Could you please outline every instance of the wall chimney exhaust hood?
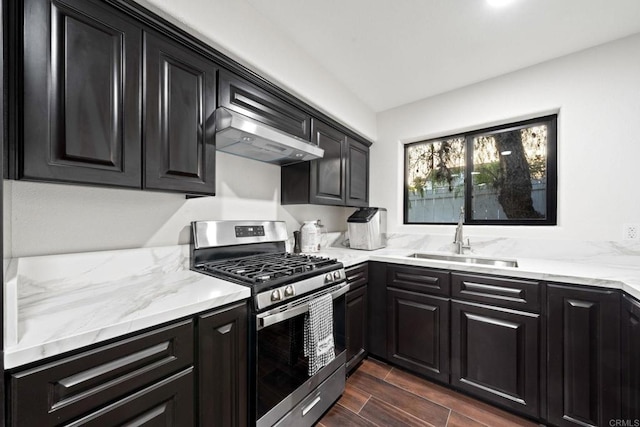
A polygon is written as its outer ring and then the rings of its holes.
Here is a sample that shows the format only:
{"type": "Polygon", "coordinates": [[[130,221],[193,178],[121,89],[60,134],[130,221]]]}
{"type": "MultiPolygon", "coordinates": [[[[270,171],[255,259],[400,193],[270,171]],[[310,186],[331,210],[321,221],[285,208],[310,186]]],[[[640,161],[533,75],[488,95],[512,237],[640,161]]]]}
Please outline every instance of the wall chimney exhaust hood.
{"type": "Polygon", "coordinates": [[[295,137],[223,107],[218,107],[215,112],[216,146],[217,150],[244,157],[282,166],[288,164],[322,158],[324,154],[324,150],[309,142],[295,137]]]}

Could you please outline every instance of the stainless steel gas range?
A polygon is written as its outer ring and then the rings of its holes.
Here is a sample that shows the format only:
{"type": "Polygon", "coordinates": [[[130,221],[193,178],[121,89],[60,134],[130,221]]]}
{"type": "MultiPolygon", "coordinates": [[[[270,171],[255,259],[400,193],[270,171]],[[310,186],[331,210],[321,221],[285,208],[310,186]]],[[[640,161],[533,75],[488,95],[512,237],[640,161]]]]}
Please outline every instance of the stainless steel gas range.
{"type": "Polygon", "coordinates": [[[250,351],[250,387],[251,394],[249,419],[255,421],[256,426],[312,426],[343,392],[345,383],[345,293],[349,290],[343,265],[334,259],[286,252],[287,229],[284,222],[274,221],[199,221],[192,224],[191,268],[196,271],[250,287],[252,296],[249,345],[250,351]],[[329,293],[332,297],[333,338],[335,358],[310,376],[309,357],[305,356],[305,322],[310,302],[320,299],[329,293]]]}

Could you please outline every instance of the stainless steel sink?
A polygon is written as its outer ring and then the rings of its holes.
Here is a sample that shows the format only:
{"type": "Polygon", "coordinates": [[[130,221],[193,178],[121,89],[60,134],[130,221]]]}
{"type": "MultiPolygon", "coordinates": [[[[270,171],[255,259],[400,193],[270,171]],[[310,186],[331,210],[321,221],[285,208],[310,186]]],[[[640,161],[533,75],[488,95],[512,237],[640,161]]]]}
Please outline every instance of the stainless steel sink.
{"type": "Polygon", "coordinates": [[[503,259],[458,255],[443,255],[437,254],[416,253],[409,255],[410,258],[429,259],[439,261],[459,262],[459,263],[488,265],[502,267],[518,267],[518,264],[516,260],[503,259]]]}

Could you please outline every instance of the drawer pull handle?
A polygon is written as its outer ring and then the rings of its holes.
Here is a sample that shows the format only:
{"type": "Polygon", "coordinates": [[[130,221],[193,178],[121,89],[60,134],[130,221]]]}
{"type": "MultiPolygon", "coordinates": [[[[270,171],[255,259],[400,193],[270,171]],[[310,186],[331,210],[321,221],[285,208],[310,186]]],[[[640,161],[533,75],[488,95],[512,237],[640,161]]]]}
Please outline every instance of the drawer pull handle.
{"type": "Polygon", "coordinates": [[[302,410],[302,415],[303,417],[321,401],[321,396],[317,396],[313,401],[302,410]]]}
{"type": "Polygon", "coordinates": [[[62,379],[58,383],[66,389],[70,389],[84,383],[101,376],[141,362],[150,357],[166,354],[169,349],[169,342],[165,342],[132,354],[98,366],[62,379]]]}
{"type": "Polygon", "coordinates": [[[526,302],[525,295],[525,291],[521,289],[509,288],[498,286],[474,283],[472,282],[462,281],[461,294],[469,294],[494,298],[519,302],[526,302]]]}
{"type": "Polygon", "coordinates": [[[230,332],[232,328],[232,324],[229,324],[222,326],[217,329],[221,334],[226,334],[230,332]]]}

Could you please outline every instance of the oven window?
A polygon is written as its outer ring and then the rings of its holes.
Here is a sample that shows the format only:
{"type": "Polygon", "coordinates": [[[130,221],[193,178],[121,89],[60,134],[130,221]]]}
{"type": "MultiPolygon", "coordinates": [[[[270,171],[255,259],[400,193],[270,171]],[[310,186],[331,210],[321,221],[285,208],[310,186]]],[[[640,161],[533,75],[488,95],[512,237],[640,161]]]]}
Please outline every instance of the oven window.
{"type": "MultiPolygon", "coordinates": [[[[305,313],[262,329],[258,331],[257,348],[257,416],[258,420],[302,385],[310,378],[308,374],[308,359],[304,355],[304,321],[305,313]]],[[[342,323],[338,321],[340,310],[334,305],[334,342],[336,356],[344,350],[344,335],[336,325],[342,323]]]]}

